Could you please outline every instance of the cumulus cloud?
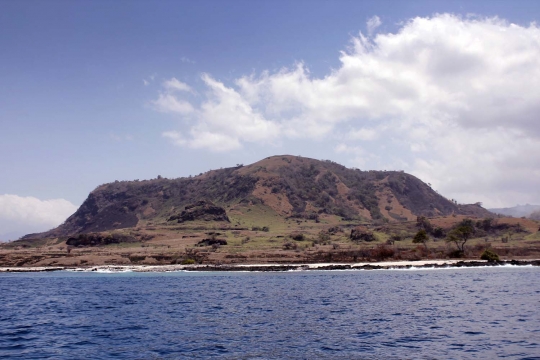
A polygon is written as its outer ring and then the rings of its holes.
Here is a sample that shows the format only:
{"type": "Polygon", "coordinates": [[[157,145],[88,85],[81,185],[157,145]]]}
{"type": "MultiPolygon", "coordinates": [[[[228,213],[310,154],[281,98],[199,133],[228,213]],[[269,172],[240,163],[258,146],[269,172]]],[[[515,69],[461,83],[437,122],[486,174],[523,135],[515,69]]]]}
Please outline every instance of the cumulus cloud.
{"type": "Polygon", "coordinates": [[[182,82],[173,77],[173,78],[170,79],[164,82],[164,87],[169,90],[186,91],[191,92],[192,90],[190,86],[185,83],[182,82]]]}
{"type": "MultiPolygon", "coordinates": [[[[298,138],[313,140],[340,138],[341,145],[335,148],[336,153],[358,157],[361,152],[352,149],[363,149],[365,159],[369,159],[372,147],[360,146],[366,142],[384,143],[393,149],[393,160],[388,156],[387,163],[400,163],[409,171],[432,183],[443,193],[463,201],[481,201],[493,205],[539,201],[540,127],[538,117],[540,103],[540,30],[535,24],[520,26],[498,18],[462,17],[446,14],[426,18],[418,17],[405,22],[397,32],[373,34],[382,21],[376,16],[367,22],[368,35],[361,34],[352,38],[350,47],[340,55],[341,65],[322,78],[313,77],[303,62],[273,73],[268,71],[238,78],[229,86],[205,74],[202,78],[208,90],[207,97],[196,107],[176,95],[163,99],[163,94],[156,100],[193,114],[194,123],[179,145],[223,151],[236,149],[249,142],[273,142],[277,139],[298,138]]],[[[374,158],[381,158],[380,154],[372,152],[374,158]]]]}
{"type": "Polygon", "coordinates": [[[163,93],[159,95],[158,99],[154,100],[153,103],[154,106],[158,111],[168,113],[175,113],[185,115],[192,113],[194,110],[193,106],[187,101],[176,98],[175,96],[169,93],[163,93]]]}
{"type": "Polygon", "coordinates": [[[72,214],[77,210],[77,207],[67,200],[61,199],[43,200],[33,197],[22,197],[15,195],[5,194],[0,196],[0,227],[2,230],[2,234],[8,233],[21,235],[38,231],[46,231],[61,224],[72,214]]]}
{"type": "Polygon", "coordinates": [[[366,25],[368,33],[371,36],[374,32],[382,23],[379,17],[378,16],[374,16],[368,20],[366,25]]]}
{"type": "MultiPolygon", "coordinates": [[[[186,114],[195,111],[194,117],[199,121],[190,129],[188,138],[183,136],[177,131],[163,132],[163,136],[170,139],[177,145],[186,146],[197,149],[203,148],[218,152],[238,149],[242,147],[242,142],[269,143],[280,134],[280,126],[277,122],[266,120],[258,111],[254,109],[244,97],[235,90],[214,79],[207,74],[203,74],[202,79],[209,90],[206,99],[196,111],[189,103],[176,97],[172,94],[167,94],[167,109],[175,108],[177,113],[182,113],[181,109],[189,105],[189,111],[182,112],[186,114]],[[181,108],[176,104],[183,104],[181,108]]],[[[154,103],[158,105],[165,95],[161,93],[159,97],[154,103]]]]}
{"type": "Polygon", "coordinates": [[[151,103],[156,110],[165,113],[174,113],[182,115],[187,115],[195,111],[191,103],[175,96],[175,92],[186,92],[193,93],[192,88],[188,84],[184,83],[173,77],[170,79],[163,82],[163,91],[159,95],[157,99],[152,101],[151,103]]]}

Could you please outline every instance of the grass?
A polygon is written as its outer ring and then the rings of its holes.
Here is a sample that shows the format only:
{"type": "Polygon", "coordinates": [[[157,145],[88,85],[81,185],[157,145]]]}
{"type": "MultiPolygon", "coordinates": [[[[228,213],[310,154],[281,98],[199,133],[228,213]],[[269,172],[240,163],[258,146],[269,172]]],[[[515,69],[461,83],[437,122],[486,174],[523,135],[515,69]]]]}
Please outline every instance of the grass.
{"type": "MultiPolygon", "coordinates": [[[[262,204],[235,204],[228,210],[231,223],[198,221],[180,224],[175,222],[158,221],[154,220],[151,224],[141,224],[135,229],[124,229],[118,231],[135,236],[154,235],[154,238],[134,243],[123,243],[91,248],[74,248],[70,255],[64,255],[65,245],[61,239],[44,240],[27,242],[23,241],[6,244],[5,249],[13,249],[24,244],[30,246],[13,252],[19,254],[26,253],[28,257],[37,255],[41,249],[41,254],[61,261],[80,256],[108,258],[115,256],[127,259],[130,255],[147,257],[150,262],[153,256],[173,256],[183,258],[187,250],[200,252],[210,261],[218,262],[237,261],[267,262],[308,261],[333,261],[338,258],[344,261],[352,261],[353,257],[338,257],[344,254],[361,253],[357,261],[370,261],[369,254],[375,254],[378,246],[388,247],[394,251],[394,255],[387,260],[434,258],[446,258],[455,245],[446,243],[443,239],[430,238],[425,249],[423,245],[413,244],[412,237],[418,230],[415,221],[396,223],[379,223],[368,227],[376,235],[376,241],[355,243],[349,239],[351,225],[360,225],[359,221],[344,221],[338,216],[321,214],[319,221],[300,219],[288,219],[279,215],[271,208],[262,204]],[[200,241],[209,237],[211,232],[219,232],[218,238],[227,240],[228,244],[215,248],[209,246],[199,247],[195,245],[200,241]],[[342,227],[343,231],[322,237],[318,236],[320,232],[336,226],[342,227]],[[289,235],[295,232],[304,234],[305,241],[293,241],[289,235]],[[392,245],[386,244],[393,234],[400,234],[403,238],[392,245]],[[294,243],[297,249],[284,250],[285,243],[294,243]],[[253,227],[269,227],[268,231],[254,231],[253,227]],[[336,254],[337,258],[328,255],[336,254]]],[[[504,259],[515,257],[540,257],[540,232],[524,233],[513,233],[509,230],[469,240],[466,245],[466,255],[471,258],[479,258],[483,251],[491,249],[504,259]],[[508,235],[509,241],[505,244],[500,240],[508,235]]]]}
{"type": "Polygon", "coordinates": [[[265,226],[269,227],[271,232],[285,231],[287,225],[291,222],[286,221],[270,207],[262,204],[257,204],[252,206],[240,205],[240,204],[231,209],[235,211],[228,216],[233,226],[237,224],[241,227],[244,227],[250,229],[253,227],[261,227],[265,226]],[[237,214],[236,212],[241,212],[241,214],[237,214]]]}
{"type": "Polygon", "coordinates": [[[102,247],[107,248],[117,248],[121,249],[128,248],[137,248],[141,247],[142,243],[141,242],[137,242],[129,243],[125,242],[127,243],[109,244],[102,247]]]}

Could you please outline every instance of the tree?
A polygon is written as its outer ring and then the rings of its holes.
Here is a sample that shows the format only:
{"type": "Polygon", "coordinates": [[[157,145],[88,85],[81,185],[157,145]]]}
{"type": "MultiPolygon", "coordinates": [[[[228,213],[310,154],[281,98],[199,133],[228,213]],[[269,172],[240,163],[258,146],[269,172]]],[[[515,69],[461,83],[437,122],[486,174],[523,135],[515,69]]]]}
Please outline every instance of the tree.
{"type": "Polygon", "coordinates": [[[434,227],[433,233],[432,233],[435,238],[443,238],[445,235],[444,229],[441,227],[436,227],[435,229],[434,227]]]}
{"type": "Polygon", "coordinates": [[[427,242],[429,239],[426,230],[422,229],[417,232],[413,239],[413,243],[422,243],[426,248],[427,250],[427,242]]]}
{"type": "Polygon", "coordinates": [[[433,231],[433,227],[429,220],[426,217],[422,216],[417,216],[417,221],[416,225],[418,228],[423,229],[428,233],[432,233],[433,231]]]}
{"type": "Polygon", "coordinates": [[[465,244],[474,234],[475,230],[474,226],[464,221],[461,225],[449,232],[446,241],[454,243],[457,247],[459,251],[463,253],[465,244]]]}

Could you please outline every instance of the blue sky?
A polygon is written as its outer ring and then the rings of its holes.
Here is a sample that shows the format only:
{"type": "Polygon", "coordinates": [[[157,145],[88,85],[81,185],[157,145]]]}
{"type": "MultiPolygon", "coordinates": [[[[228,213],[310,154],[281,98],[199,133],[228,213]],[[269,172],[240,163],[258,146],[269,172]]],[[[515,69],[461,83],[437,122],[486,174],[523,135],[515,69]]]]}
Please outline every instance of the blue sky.
{"type": "Polygon", "coordinates": [[[520,202],[540,203],[537,179],[540,161],[535,154],[539,148],[540,126],[535,116],[539,97],[535,90],[538,29],[530,23],[540,20],[540,4],[535,1],[179,1],[0,1],[0,202],[0,239],[50,228],[83,202],[89,192],[102,183],[121,180],[187,176],[216,168],[250,163],[271,155],[287,153],[334,161],[363,169],[404,169],[433,184],[442,194],[462,202],[482,201],[489,206],[510,206],[520,202]],[[43,211],[55,215],[44,219],[43,211]],[[529,95],[521,99],[520,89],[529,95]]]}

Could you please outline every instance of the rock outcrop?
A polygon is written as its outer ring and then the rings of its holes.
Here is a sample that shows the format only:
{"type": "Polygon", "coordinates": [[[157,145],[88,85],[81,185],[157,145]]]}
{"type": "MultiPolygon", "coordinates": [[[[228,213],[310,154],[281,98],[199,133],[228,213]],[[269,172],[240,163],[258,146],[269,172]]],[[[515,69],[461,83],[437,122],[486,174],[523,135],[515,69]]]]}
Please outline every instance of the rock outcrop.
{"type": "Polygon", "coordinates": [[[215,205],[209,201],[202,200],[193,204],[187,205],[183,211],[179,214],[171,216],[168,221],[176,221],[180,223],[199,220],[206,221],[221,221],[230,222],[228,217],[224,208],[215,205]]]}
{"type": "Polygon", "coordinates": [[[119,234],[110,235],[87,233],[89,234],[81,234],[77,236],[71,237],[66,241],[66,245],[70,246],[81,247],[85,247],[100,246],[112,244],[136,242],[138,241],[135,237],[127,235],[119,234]]]}

